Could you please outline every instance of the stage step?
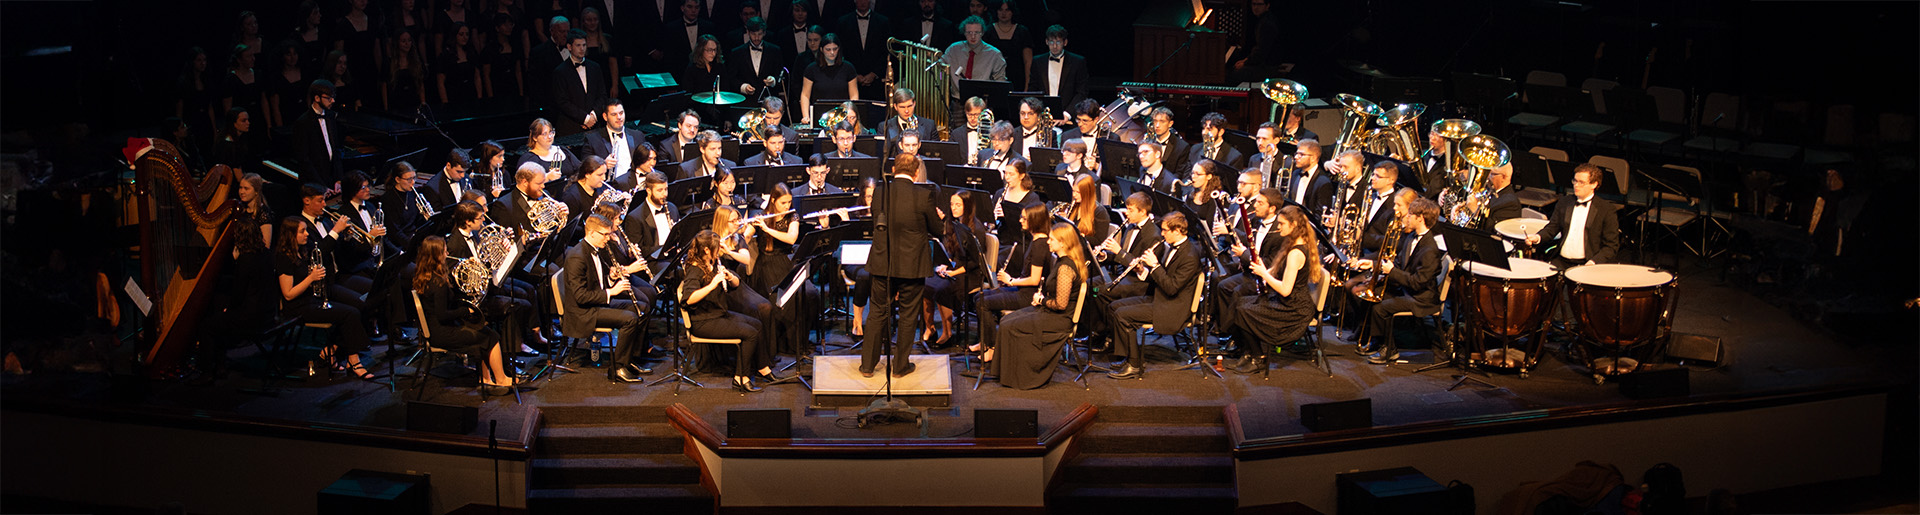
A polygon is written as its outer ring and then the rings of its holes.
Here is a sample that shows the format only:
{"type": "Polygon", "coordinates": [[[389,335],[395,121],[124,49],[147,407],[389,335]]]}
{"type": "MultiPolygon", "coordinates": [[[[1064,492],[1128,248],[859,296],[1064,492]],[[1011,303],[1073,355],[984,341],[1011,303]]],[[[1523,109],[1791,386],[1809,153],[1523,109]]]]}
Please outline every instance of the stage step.
{"type": "Polygon", "coordinates": [[[1093,424],[1081,437],[1081,452],[1095,454],[1159,453],[1206,454],[1218,453],[1224,455],[1231,449],[1225,424],[1193,425],[1168,424],[1116,423],[1102,423],[1093,424]]]}
{"type": "Polygon", "coordinates": [[[696,463],[680,454],[596,454],[588,455],[545,457],[532,460],[530,483],[535,488],[549,488],[585,484],[698,484],[699,470],[696,463]]]}
{"type": "Polygon", "coordinates": [[[1234,478],[1234,461],[1228,454],[1082,454],[1062,468],[1062,481],[1071,484],[1089,484],[1106,485],[1126,483],[1205,483],[1230,486],[1234,478]]]}
{"type": "Polygon", "coordinates": [[[1233,487],[1213,483],[1167,484],[1124,483],[1082,484],[1067,483],[1055,490],[1048,498],[1048,512],[1058,514],[1087,513],[1225,513],[1233,511],[1239,501],[1233,487]]]}
{"type": "Polygon", "coordinates": [[[627,405],[555,405],[540,407],[543,423],[548,426],[567,426],[599,424],[668,423],[665,409],[659,406],[627,405]]]}
{"type": "Polygon", "coordinates": [[[564,488],[536,488],[529,491],[529,511],[535,513],[604,513],[625,512],[630,513],[709,514],[713,512],[713,499],[699,484],[618,485],[582,484],[564,488]]]}
{"type": "Polygon", "coordinates": [[[541,457],[563,455],[612,454],[636,453],[641,454],[667,454],[680,455],[684,450],[683,436],[668,423],[641,423],[637,424],[609,425],[549,426],[541,428],[534,455],[541,457]]]}

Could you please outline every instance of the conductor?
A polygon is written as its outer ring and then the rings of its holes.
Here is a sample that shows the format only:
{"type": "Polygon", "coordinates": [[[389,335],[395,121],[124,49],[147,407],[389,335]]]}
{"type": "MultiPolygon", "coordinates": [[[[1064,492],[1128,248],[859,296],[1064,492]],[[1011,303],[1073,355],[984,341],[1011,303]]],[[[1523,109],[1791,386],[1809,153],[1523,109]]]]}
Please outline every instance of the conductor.
{"type": "Polygon", "coordinates": [[[896,326],[891,352],[892,373],[895,378],[911,374],[915,366],[906,358],[919,328],[925,280],[933,270],[928,242],[944,230],[939,215],[934,208],[934,192],[914,186],[913,178],[920,166],[920,159],[912,154],[902,154],[894,160],[892,177],[876,196],[873,242],[867,265],[873,280],[869,304],[874,311],[866,318],[864,350],[859,371],[865,378],[873,375],[890,323],[896,326]],[[902,319],[896,324],[892,317],[895,308],[902,319]]]}

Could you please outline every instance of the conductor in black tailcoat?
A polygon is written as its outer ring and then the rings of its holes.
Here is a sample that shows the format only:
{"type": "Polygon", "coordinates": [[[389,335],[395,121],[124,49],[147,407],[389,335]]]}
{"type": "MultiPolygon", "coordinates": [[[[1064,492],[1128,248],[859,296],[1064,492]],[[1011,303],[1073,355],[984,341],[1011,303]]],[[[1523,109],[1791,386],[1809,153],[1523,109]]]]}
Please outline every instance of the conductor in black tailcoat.
{"type": "Polygon", "coordinates": [[[920,308],[925,290],[925,278],[932,275],[933,267],[928,242],[943,232],[944,227],[934,207],[934,192],[915,186],[913,177],[920,165],[919,157],[904,154],[894,159],[894,175],[876,198],[873,244],[866,267],[873,279],[869,304],[874,311],[868,315],[865,330],[865,344],[860,369],[863,376],[870,377],[874,371],[890,324],[896,329],[891,350],[892,373],[896,378],[910,374],[915,366],[907,359],[915,335],[920,329],[920,308]],[[890,308],[897,308],[901,318],[897,324],[891,319],[890,308]]]}

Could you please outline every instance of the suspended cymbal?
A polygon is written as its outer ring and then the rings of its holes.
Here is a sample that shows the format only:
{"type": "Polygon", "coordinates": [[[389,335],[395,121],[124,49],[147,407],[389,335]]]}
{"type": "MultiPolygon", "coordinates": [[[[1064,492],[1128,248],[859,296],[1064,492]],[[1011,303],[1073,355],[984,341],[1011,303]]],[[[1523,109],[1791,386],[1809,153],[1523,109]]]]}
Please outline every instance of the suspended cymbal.
{"type": "Polygon", "coordinates": [[[694,94],[692,97],[695,102],[713,105],[731,105],[743,102],[745,98],[743,94],[721,91],[723,92],[706,92],[694,94]]]}

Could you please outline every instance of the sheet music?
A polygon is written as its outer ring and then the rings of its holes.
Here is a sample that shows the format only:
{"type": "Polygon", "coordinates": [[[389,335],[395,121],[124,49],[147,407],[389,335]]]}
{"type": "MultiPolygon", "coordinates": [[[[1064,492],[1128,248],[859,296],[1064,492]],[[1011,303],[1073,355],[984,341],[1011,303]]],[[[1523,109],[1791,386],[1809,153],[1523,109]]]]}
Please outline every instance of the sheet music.
{"type": "Polygon", "coordinates": [[[845,266],[863,266],[867,264],[872,244],[869,242],[843,242],[841,249],[841,263],[845,266]]]}
{"type": "MultiPolygon", "coordinates": [[[[776,306],[784,308],[797,292],[801,291],[808,282],[804,280],[792,280],[786,290],[780,293],[779,297],[776,301],[776,306]]],[[[797,270],[797,274],[790,277],[803,278],[809,275],[808,269],[811,263],[809,262],[801,265],[797,270]]]]}
{"type": "Polygon", "coordinates": [[[508,253],[498,268],[494,273],[492,279],[492,285],[497,286],[502,285],[509,272],[519,256],[520,252],[520,247],[516,245],[509,245],[508,253]]]}
{"type": "Polygon", "coordinates": [[[128,296],[136,305],[140,310],[143,315],[150,316],[152,311],[153,306],[152,302],[139,285],[130,277],[124,284],[124,290],[128,296]]]}

